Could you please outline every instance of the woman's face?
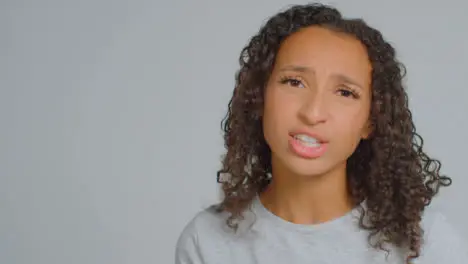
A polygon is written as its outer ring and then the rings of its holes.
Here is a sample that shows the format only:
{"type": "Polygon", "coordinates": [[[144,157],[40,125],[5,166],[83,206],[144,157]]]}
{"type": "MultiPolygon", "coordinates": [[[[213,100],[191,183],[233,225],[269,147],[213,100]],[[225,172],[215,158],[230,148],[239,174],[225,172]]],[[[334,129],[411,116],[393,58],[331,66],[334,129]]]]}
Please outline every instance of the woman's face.
{"type": "Polygon", "coordinates": [[[265,102],[263,116],[264,136],[271,149],[273,167],[281,166],[291,173],[307,176],[322,175],[335,169],[345,169],[347,160],[355,150],[361,139],[368,137],[370,130],[369,124],[371,101],[371,65],[365,47],[356,39],[344,33],[339,33],[320,27],[312,26],[295,33],[284,41],[277,55],[274,67],[265,91],[265,102]]]}

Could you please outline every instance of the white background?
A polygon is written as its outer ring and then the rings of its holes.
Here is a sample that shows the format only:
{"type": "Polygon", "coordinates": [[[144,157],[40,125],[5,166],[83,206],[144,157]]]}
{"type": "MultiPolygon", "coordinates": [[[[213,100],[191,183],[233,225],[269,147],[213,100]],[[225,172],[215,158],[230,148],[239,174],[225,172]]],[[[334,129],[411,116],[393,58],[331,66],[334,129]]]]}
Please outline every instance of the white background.
{"type": "MultiPolygon", "coordinates": [[[[217,201],[218,189],[215,179],[223,148],[220,126],[234,85],[234,76],[240,51],[265,20],[292,2],[276,0],[197,1],[89,0],[72,1],[2,0],[0,7],[0,264],[29,263],[41,264],[64,263],[173,263],[174,245],[183,226],[200,210],[217,201]]],[[[418,130],[425,138],[427,152],[443,161],[443,171],[454,179],[453,187],[444,190],[436,203],[463,234],[468,237],[467,191],[466,158],[468,127],[468,88],[467,84],[468,42],[467,1],[409,1],[343,0],[334,2],[346,16],[361,17],[380,30],[395,46],[408,69],[408,84],[413,112],[418,130]]]]}

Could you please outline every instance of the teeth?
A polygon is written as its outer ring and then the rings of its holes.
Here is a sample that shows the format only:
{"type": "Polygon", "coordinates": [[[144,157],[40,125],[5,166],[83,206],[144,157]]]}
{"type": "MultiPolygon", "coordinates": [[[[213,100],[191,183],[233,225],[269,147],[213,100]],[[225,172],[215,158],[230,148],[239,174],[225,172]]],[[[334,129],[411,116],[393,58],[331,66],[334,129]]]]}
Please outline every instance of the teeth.
{"type": "Polygon", "coordinates": [[[316,138],[310,137],[306,135],[300,134],[296,135],[295,134],[294,138],[300,141],[305,145],[310,146],[319,146],[320,144],[316,138]]]}

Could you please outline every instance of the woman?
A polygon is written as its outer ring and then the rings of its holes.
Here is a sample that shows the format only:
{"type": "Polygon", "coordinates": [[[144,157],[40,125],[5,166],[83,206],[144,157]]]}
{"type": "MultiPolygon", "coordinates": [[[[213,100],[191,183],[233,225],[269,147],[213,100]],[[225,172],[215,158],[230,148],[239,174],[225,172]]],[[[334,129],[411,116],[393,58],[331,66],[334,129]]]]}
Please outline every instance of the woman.
{"type": "Polygon", "coordinates": [[[466,247],[442,215],[426,208],[441,186],[451,185],[451,179],[439,173],[440,162],[429,157],[422,149],[423,139],[416,133],[402,81],[405,69],[396,59],[394,48],[384,40],[380,32],[358,19],[346,19],[333,7],[317,4],[311,4],[293,7],[272,17],[242,51],[235,89],[224,124],[226,153],[218,179],[223,185],[224,198],[221,204],[200,212],[186,227],[179,238],[176,251],[176,264],[198,263],[244,263],[425,263],[468,263],[466,247]]]}

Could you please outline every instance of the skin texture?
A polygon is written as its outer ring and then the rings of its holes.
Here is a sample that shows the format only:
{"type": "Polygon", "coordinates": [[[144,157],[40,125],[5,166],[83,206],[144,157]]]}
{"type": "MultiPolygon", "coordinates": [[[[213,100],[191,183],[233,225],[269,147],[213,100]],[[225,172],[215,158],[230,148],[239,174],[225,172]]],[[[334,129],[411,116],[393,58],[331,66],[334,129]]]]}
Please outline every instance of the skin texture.
{"type": "Polygon", "coordinates": [[[441,163],[424,152],[422,138],[416,131],[403,82],[405,67],[397,60],[394,48],[385,40],[380,32],[359,19],[346,19],[334,8],[318,4],[294,6],[271,17],[243,49],[239,58],[240,68],[237,74],[235,87],[223,125],[226,150],[217,178],[222,184],[223,198],[218,211],[230,213],[226,224],[234,229],[253,199],[259,195],[265,206],[278,215],[293,222],[313,223],[322,222],[341,215],[352,207],[359,206],[365,199],[366,207],[361,217],[360,227],[368,231],[371,244],[376,248],[385,250],[387,243],[393,244],[407,251],[407,263],[420,254],[423,231],[420,225],[422,214],[440,188],[451,184],[451,179],[440,173],[441,163]],[[305,128],[330,141],[327,152],[317,160],[307,160],[296,157],[287,148],[288,131],[305,128]],[[290,77],[301,77],[303,82],[289,81],[278,84],[279,71],[288,64],[314,69],[314,75],[310,72],[285,71],[280,74],[290,77]],[[338,73],[351,78],[360,88],[347,82],[342,88],[352,88],[360,93],[359,100],[349,99],[339,84],[345,79],[332,77],[338,73]]]}
{"type": "Polygon", "coordinates": [[[301,224],[323,222],[345,214],[352,207],[347,189],[346,162],[355,150],[361,140],[368,138],[370,131],[369,123],[371,100],[371,67],[365,47],[356,39],[348,35],[313,25],[290,36],[282,45],[277,55],[275,65],[266,87],[263,120],[264,137],[272,153],[273,180],[261,197],[263,202],[271,211],[289,221],[301,224]],[[303,158],[294,153],[289,146],[290,133],[295,131],[305,131],[327,141],[327,150],[323,156],[316,158],[303,158]]]}

